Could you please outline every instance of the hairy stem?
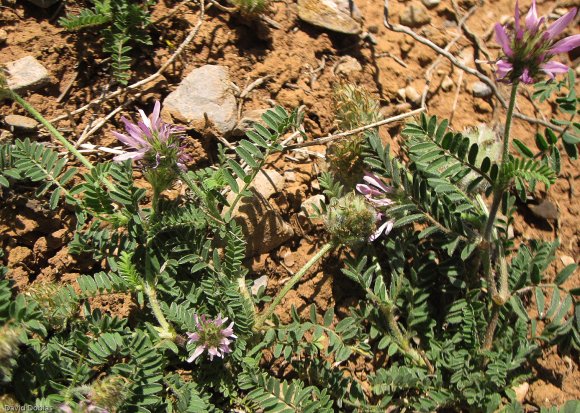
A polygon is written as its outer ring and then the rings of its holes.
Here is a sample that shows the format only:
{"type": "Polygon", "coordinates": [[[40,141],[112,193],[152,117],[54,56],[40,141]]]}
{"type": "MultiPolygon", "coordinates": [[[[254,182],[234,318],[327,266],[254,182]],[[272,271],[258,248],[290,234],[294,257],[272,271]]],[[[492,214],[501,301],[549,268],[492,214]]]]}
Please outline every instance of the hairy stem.
{"type": "MultiPolygon", "coordinates": [[[[492,252],[493,248],[492,235],[497,213],[501,204],[502,199],[507,187],[506,183],[500,178],[493,192],[493,200],[485,227],[480,248],[484,249],[483,256],[484,272],[488,285],[489,293],[493,302],[492,318],[489,321],[485,335],[484,344],[484,349],[490,349],[493,342],[494,333],[498,323],[499,313],[500,308],[505,304],[509,298],[508,273],[504,255],[501,249],[498,254],[499,260],[499,292],[495,282],[493,274],[492,252]]],[[[503,148],[500,171],[503,171],[504,167],[509,158],[510,137],[511,125],[516,101],[517,97],[518,83],[514,82],[512,86],[509,104],[506,116],[504,135],[503,148]]]]}
{"type": "Polygon", "coordinates": [[[89,169],[93,168],[92,163],[83,155],[67,140],[63,137],[61,133],[30,104],[15,92],[11,92],[11,97],[17,102],[46,128],[56,140],[57,140],[72,154],[85,166],[89,169]]]}
{"type": "Polygon", "coordinates": [[[159,302],[157,298],[156,291],[154,287],[151,282],[146,280],[143,285],[145,293],[147,297],[153,313],[159,324],[161,328],[160,334],[159,334],[161,338],[167,338],[173,340],[175,333],[173,329],[167,320],[162,312],[159,302]]]}
{"type": "MultiPolygon", "coordinates": [[[[500,171],[502,170],[509,157],[510,138],[511,124],[517,96],[518,82],[513,82],[511,93],[506,119],[504,133],[503,149],[501,161],[500,171]]],[[[501,203],[501,200],[505,191],[505,185],[500,181],[500,185],[494,189],[493,195],[493,199],[483,236],[485,242],[490,242],[493,228],[499,207],[501,203]]]]}
{"type": "Polygon", "coordinates": [[[497,326],[499,319],[499,315],[501,306],[494,303],[492,309],[492,314],[487,326],[484,338],[483,348],[486,350],[490,350],[492,346],[495,330],[497,326]]]}
{"type": "Polygon", "coordinates": [[[155,277],[151,273],[151,264],[149,255],[147,252],[146,262],[145,278],[143,282],[143,290],[147,298],[153,313],[159,324],[160,328],[159,334],[162,339],[167,339],[174,340],[176,336],[175,331],[165,317],[161,309],[157,296],[154,284],[155,277]]]}
{"type": "Polygon", "coordinates": [[[293,277],[288,281],[284,287],[273,300],[271,304],[264,312],[264,313],[258,316],[254,328],[255,331],[259,331],[265,322],[274,312],[274,311],[288,292],[295,286],[310,268],[322,258],[325,254],[333,249],[337,245],[333,242],[329,242],[322,247],[293,277]]]}

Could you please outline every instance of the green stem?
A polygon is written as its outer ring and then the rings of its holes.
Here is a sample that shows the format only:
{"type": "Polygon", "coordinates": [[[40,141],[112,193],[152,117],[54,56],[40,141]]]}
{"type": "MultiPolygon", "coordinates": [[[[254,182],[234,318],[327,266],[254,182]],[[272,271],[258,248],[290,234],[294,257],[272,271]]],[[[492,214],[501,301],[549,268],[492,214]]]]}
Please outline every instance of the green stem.
{"type": "MultiPolygon", "coordinates": [[[[518,83],[514,82],[512,86],[510,100],[506,117],[504,132],[503,150],[502,155],[500,169],[500,174],[503,169],[505,164],[508,160],[509,156],[510,139],[511,125],[516,101],[517,97],[518,83]]],[[[484,241],[489,243],[491,240],[492,232],[497,214],[499,209],[505,188],[504,183],[500,182],[498,187],[495,188],[493,192],[493,199],[483,236],[484,241]]]]}
{"type": "Polygon", "coordinates": [[[143,289],[148,300],[153,313],[160,326],[159,336],[163,339],[167,339],[174,340],[176,336],[175,331],[165,317],[162,311],[159,303],[154,285],[155,278],[151,273],[151,266],[149,254],[147,252],[146,259],[146,263],[145,278],[143,282],[143,289]]]}
{"type": "Polygon", "coordinates": [[[307,271],[327,253],[335,247],[337,243],[329,242],[322,247],[294,276],[290,279],[274,299],[269,307],[265,310],[263,314],[257,317],[254,329],[255,331],[259,331],[265,322],[274,312],[274,311],[288,292],[297,284],[307,271]]]}
{"type": "Polygon", "coordinates": [[[161,338],[165,338],[173,340],[175,336],[175,332],[165,317],[161,309],[159,302],[157,298],[156,291],[154,287],[151,282],[146,280],[143,285],[145,293],[147,297],[153,313],[159,324],[161,328],[160,334],[159,334],[161,338]]]}
{"type": "Polygon", "coordinates": [[[42,124],[51,134],[57,140],[72,154],[85,166],[89,169],[92,169],[93,167],[92,163],[83,155],[69,142],[62,135],[51,123],[47,120],[31,105],[25,100],[17,94],[15,92],[11,92],[12,98],[16,101],[26,110],[42,124]]]}
{"type": "Polygon", "coordinates": [[[509,142],[513,114],[517,97],[518,82],[514,82],[512,86],[509,105],[507,110],[505,126],[504,131],[504,137],[502,159],[501,161],[502,167],[507,161],[509,153],[510,141],[509,142]]]}
{"type": "MultiPolygon", "coordinates": [[[[500,308],[506,303],[509,298],[509,290],[507,264],[502,250],[500,249],[498,256],[499,260],[499,292],[493,275],[492,252],[493,247],[492,236],[496,217],[504,194],[508,186],[501,178],[496,185],[493,192],[493,198],[483,235],[483,239],[478,249],[482,252],[483,256],[484,274],[488,284],[488,289],[492,302],[492,315],[488,323],[485,334],[484,343],[484,349],[490,349],[493,343],[494,334],[498,323],[500,308]]],[[[512,86],[509,104],[506,116],[502,157],[500,168],[500,175],[509,159],[510,138],[511,126],[517,95],[518,83],[514,82],[512,86]]]]}

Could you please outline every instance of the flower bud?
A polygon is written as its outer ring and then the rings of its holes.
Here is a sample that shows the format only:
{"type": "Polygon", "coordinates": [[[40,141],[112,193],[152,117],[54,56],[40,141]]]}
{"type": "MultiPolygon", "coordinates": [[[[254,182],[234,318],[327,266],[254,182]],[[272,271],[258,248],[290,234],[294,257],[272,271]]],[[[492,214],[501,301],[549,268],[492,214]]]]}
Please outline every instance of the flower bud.
{"type": "Polygon", "coordinates": [[[371,237],[375,230],[376,222],[378,218],[377,214],[373,207],[368,204],[364,197],[353,193],[350,193],[340,198],[333,200],[329,206],[325,221],[327,230],[335,241],[339,242],[346,245],[351,245],[367,241],[371,237]]]}
{"type": "Polygon", "coordinates": [[[113,412],[118,410],[122,405],[129,395],[127,379],[121,376],[111,375],[113,376],[108,376],[94,383],[90,392],[89,397],[91,405],[96,406],[107,411],[113,412]]]}

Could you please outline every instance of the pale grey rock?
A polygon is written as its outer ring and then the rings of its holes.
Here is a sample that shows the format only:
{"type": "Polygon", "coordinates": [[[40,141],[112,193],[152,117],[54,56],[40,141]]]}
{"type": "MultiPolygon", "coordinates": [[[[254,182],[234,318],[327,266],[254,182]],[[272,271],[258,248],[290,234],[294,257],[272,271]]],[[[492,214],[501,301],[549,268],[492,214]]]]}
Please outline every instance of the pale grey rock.
{"type": "Polygon", "coordinates": [[[438,5],[440,4],[441,0],[422,0],[423,5],[429,9],[434,8],[438,5]]]}
{"type": "Polygon", "coordinates": [[[185,123],[191,123],[204,122],[206,116],[212,122],[218,132],[226,135],[235,127],[237,120],[237,111],[236,100],[230,86],[230,80],[227,68],[217,65],[206,65],[195,69],[184,78],[178,87],[166,97],[163,103],[163,115],[185,123]]]}
{"type": "Polygon", "coordinates": [[[262,170],[258,173],[251,186],[266,199],[268,199],[275,194],[280,192],[283,190],[285,182],[285,177],[279,173],[275,170],[269,169],[265,169],[267,170],[262,170]]]}
{"type": "Polygon", "coordinates": [[[350,5],[355,3],[345,0],[298,0],[298,14],[300,19],[310,24],[336,32],[353,35],[359,34],[362,30],[360,14],[355,5],[351,11],[350,5]]]}
{"type": "Polygon", "coordinates": [[[7,74],[7,84],[10,89],[17,93],[21,93],[38,89],[50,83],[50,78],[47,70],[38,60],[31,56],[26,56],[26,57],[7,63],[5,66],[7,74]]]}
{"type": "Polygon", "coordinates": [[[431,19],[426,8],[420,3],[413,3],[408,6],[400,15],[400,23],[406,26],[411,27],[419,27],[429,23],[431,19]]]}
{"type": "Polygon", "coordinates": [[[252,295],[257,295],[261,287],[267,288],[269,277],[266,275],[264,275],[254,280],[251,290],[252,295]]]}
{"type": "Polygon", "coordinates": [[[550,201],[544,198],[538,205],[532,204],[528,204],[528,207],[535,216],[547,220],[551,220],[558,221],[560,213],[556,205],[550,201]]]}
{"type": "Polygon", "coordinates": [[[350,56],[345,56],[340,59],[337,65],[334,72],[337,75],[350,75],[354,73],[362,71],[362,66],[357,59],[350,56]]]}
{"type": "Polygon", "coordinates": [[[296,174],[294,171],[290,170],[284,172],[284,177],[287,182],[296,182],[296,174]]]}
{"type": "Polygon", "coordinates": [[[480,81],[475,81],[477,82],[473,82],[470,86],[470,89],[474,97],[482,98],[486,98],[491,96],[492,92],[492,89],[486,84],[480,81]]]}
{"type": "Polygon", "coordinates": [[[563,265],[567,266],[573,264],[575,264],[575,261],[573,257],[566,255],[562,255],[560,258],[561,261],[563,265]]]}
{"type": "Polygon", "coordinates": [[[38,126],[38,122],[36,120],[29,117],[18,115],[8,115],[4,118],[4,122],[12,132],[16,132],[21,131],[23,132],[28,131],[33,131],[38,126]]]}
{"type": "Polygon", "coordinates": [[[405,89],[405,94],[406,100],[410,102],[415,105],[419,105],[421,102],[421,95],[415,88],[411,86],[407,86],[405,89]]]}
{"type": "Polygon", "coordinates": [[[322,206],[325,202],[325,196],[321,194],[317,194],[310,197],[305,200],[301,205],[301,209],[308,217],[312,217],[318,215],[322,209],[322,206]],[[316,208],[318,208],[318,212],[317,213],[316,208]]]}
{"type": "MultiPolygon", "coordinates": [[[[251,257],[268,252],[276,248],[291,238],[294,234],[292,227],[284,221],[280,214],[272,208],[268,201],[253,188],[251,188],[252,196],[242,197],[234,208],[231,215],[236,222],[241,226],[247,244],[246,249],[246,257],[251,257]]],[[[228,201],[231,202],[235,196],[231,192],[228,201]]]]}

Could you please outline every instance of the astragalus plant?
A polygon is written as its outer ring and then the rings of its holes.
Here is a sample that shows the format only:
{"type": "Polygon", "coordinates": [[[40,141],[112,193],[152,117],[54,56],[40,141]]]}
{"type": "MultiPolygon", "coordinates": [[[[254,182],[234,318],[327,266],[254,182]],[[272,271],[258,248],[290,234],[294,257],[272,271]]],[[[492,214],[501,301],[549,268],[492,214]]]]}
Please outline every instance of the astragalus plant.
{"type": "MultiPolygon", "coordinates": [[[[535,137],[538,153],[509,136],[519,83],[537,80],[562,43],[551,44],[558,32],[552,25],[548,36],[531,11],[529,34],[516,23],[514,38],[498,27],[498,39],[507,55],[497,69],[513,90],[501,138],[485,127],[458,132],[449,129],[447,121],[424,115],[404,127],[403,161],[393,157],[372,128],[359,136],[352,152],[361,168],[357,182],[343,182],[341,174],[323,173],[319,181],[328,201],[319,211],[326,226],[320,245],[305,265],[291,276],[273,297],[265,296],[263,287],[252,293],[245,263],[246,240],[232,213],[243,199],[254,196],[250,186],[271,155],[285,150],[282,137],[298,124],[298,115],[277,107],[265,113],[262,120],[231,150],[219,147],[219,164],[191,171],[181,149],[184,131],[159,119],[159,105],[136,121],[124,120],[126,131],[115,133],[126,149],[113,160],[93,164],[18,95],[3,91],[27,108],[82,165],[82,170],[73,166],[55,150],[27,139],[0,146],[0,183],[6,192],[18,181],[38,182],[37,196],[46,196],[50,208],[64,203],[76,213],[76,229],[70,252],[90,254],[103,270],[78,277],[73,284],[36,285],[19,292],[0,267],[0,388],[11,404],[42,406],[66,412],[268,412],[523,411],[512,388],[530,377],[530,362],[540,357],[541,348],[550,344],[577,357],[580,346],[580,289],[563,287],[577,265],[568,265],[549,282],[545,275],[554,258],[558,242],[510,239],[508,228],[514,216],[516,202],[542,185],[547,189],[558,179],[561,140],[570,156],[577,154],[578,124],[570,121],[562,137],[550,129],[535,137]],[[353,303],[347,312],[309,307],[307,320],[292,306],[289,323],[283,323],[274,311],[312,266],[332,253],[343,270],[331,276],[347,278],[337,285],[349,285],[353,303]],[[92,297],[122,292],[135,306],[126,319],[91,307],[92,297]],[[540,40],[550,52],[542,56],[542,66],[521,60],[520,42],[540,40]],[[188,190],[173,200],[163,194],[180,180],[188,190]],[[148,190],[134,183],[136,171],[150,183],[148,190]],[[512,141],[522,155],[510,153],[512,141]]],[[[572,71],[565,83],[537,84],[537,96],[546,99],[550,91],[569,87],[564,110],[578,112],[572,71]]],[[[379,117],[373,105],[343,105],[342,119],[354,126],[379,117]]],[[[578,408],[572,401],[564,409],[578,408]]]]}

